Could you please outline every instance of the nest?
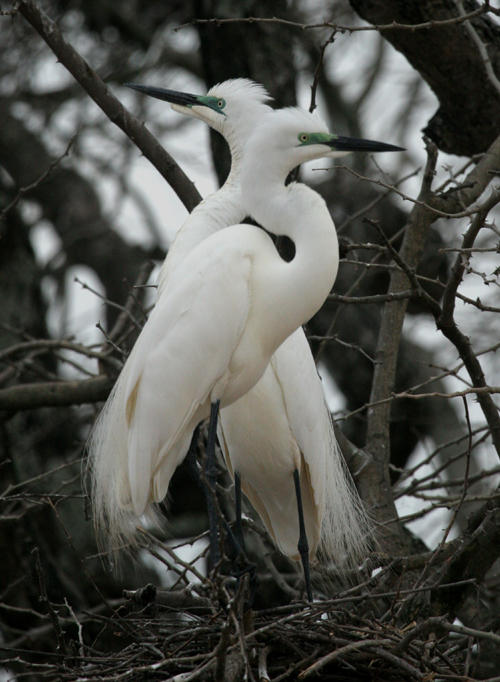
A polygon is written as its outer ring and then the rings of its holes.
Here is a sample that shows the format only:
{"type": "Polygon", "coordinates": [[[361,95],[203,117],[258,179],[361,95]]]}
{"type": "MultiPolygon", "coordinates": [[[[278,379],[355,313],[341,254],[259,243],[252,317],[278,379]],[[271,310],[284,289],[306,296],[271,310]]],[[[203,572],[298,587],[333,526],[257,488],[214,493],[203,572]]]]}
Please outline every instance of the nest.
{"type": "Polygon", "coordinates": [[[298,601],[267,609],[249,608],[248,580],[230,584],[227,579],[217,577],[201,585],[173,590],[158,590],[152,585],[125,593],[123,598],[77,615],[67,605],[50,605],[52,623],[45,634],[58,641],[52,654],[13,644],[9,668],[24,672],[23,679],[88,681],[157,680],[164,682],[187,682],[193,680],[276,682],[283,680],[379,681],[386,682],[409,680],[474,680],[469,675],[478,641],[488,637],[500,640],[497,635],[471,631],[441,617],[413,620],[408,617],[408,600],[395,593],[381,593],[362,585],[345,590],[333,598],[310,603],[298,601]]]}

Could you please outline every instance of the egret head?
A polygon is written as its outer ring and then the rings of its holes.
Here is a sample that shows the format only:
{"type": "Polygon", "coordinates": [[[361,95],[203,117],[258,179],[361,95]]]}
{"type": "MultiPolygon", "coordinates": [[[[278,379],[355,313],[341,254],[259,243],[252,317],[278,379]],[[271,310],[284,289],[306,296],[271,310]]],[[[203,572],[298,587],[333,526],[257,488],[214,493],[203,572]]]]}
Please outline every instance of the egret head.
{"type": "Polygon", "coordinates": [[[271,111],[265,117],[249,140],[247,148],[250,156],[263,158],[269,166],[277,165],[282,172],[286,173],[304,162],[325,157],[339,157],[355,151],[379,152],[384,151],[400,151],[404,148],[376,141],[340,136],[329,132],[326,125],[319,115],[294,107],[271,111]]]}
{"type": "Polygon", "coordinates": [[[144,93],[171,103],[174,110],[180,113],[200,119],[219,132],[230,141],[238,140],[243,144],[253,130],[259,118],[269,111],[270,107],[265,103],[271,99],[263,86],[248,79],[242,78],[228,80],[215,85],[204,95],[197,95],[165,89],[128,83],[127,86],[144,93]]]}

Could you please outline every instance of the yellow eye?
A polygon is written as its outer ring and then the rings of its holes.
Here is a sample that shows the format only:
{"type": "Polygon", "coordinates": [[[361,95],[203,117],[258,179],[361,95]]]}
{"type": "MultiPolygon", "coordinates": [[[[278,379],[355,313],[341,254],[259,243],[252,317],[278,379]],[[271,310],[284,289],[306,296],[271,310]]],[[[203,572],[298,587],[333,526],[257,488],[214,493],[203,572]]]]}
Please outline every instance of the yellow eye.
{"type": "Polygon", "coordinates": [[[225,103],[224,99],[219,99],[217,102],[217,106],[222,109],[225,105],[225,103]]]}
{"type": "Polygon", "coordinates": [[[301,133],[298,137],[299,137],[299,141],[302,143],[305,143],[309,141],[309,135],[305,133],[301,133]]]}

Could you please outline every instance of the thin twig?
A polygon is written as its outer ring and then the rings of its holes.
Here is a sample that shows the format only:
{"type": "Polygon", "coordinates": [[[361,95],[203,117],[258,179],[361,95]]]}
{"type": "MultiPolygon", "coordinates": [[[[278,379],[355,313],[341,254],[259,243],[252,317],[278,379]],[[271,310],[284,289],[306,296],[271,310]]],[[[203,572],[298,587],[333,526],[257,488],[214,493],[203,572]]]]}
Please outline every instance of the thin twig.
{"type": "Polygon", "coordinates": [[[476,17],[496,10],[489,6],[489,1],[485,4],[464,16],[451,17],[447,19],[426,21],[415,24],[405,24],[394,21],[390,23],[358,26],[337,24],[332,22],[327,22],[308,24],[277,17],[243,17],[195,19],[178,26],[173,30],[178,31],[190,26],[207,24],[216,26],[234,23],[261,24],[279,24],[302,30],[323,29],[327,28],[340,32],[381,31],[404,30],[411,31],[435,29],[450,25],[459,24],[476,17]]]}

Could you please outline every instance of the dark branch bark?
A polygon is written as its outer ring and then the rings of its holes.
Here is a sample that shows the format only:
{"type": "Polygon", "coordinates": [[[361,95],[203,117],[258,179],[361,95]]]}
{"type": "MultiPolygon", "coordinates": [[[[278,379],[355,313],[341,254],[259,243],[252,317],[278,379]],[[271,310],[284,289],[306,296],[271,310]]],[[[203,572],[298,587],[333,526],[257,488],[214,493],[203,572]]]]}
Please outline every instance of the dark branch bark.
{"type": "Polygon", "coordinates": [[[481,584],[487,572],[500,555],[500,507],[497,499],[487,503],[471,520],[471,530],[462,539],[456,552],[446,563],[446,569],[439,579],[439,585],[445,585],[471,578],[477,581],[472,585],[452,586],[448,588],[434,589],[431,594],[432,611],[436,614],[446,614],[453,615],[457,613],[468,596],[477,590],[477,585],[481,584]]]}
{"type": "MultiPolygon", "coordinates": [[[[382,31],[382,35],[399,51],[403,53],[410,63],[428,83],[438,98],[440,105],[424,132],[445,152],[463,155],[472,155],[486,150],[500,132],[500,94],[488,76],[483,59],[464,22],[436,27],[428,30],[411,31],[407,29],[382,31]]],[[[350,0],[352,6],[361,17],[372,24],[388,24],[394,21],[406,24],[416,24],[430,20],[440,20],[458,16],[457,6],[453,0],[410,0],[350,0]]],[[[488,49],[492,65],[497,73],[500,62],[500,27],[487,16],[480,16],[471,22],[478,35],[488,49]]],[[[467,10],[476,9],[477,3],[467,3],[467,10]]]]}
{"type": "MultiPolygon", "coordinates": [[[[371,465],[366,468],[360,478],[360,487],[363,498],[369,502],[378,521],[386,525],[381,527],[380,538],[383,548],[388,551],[401,550],[404,546],[402,529],[394,523],[397,514],[392,493],[389,469],[390,453],[390,417],[391,403],[387,401],[369,408],[368,413],[366,448],[374,458],[371,465]]],[[[396,377],[396,369],[403,322],[409,300],[404,298],[400,300],[385,302],[375,357],[375,365],[370,402],[375,403],[389,397],[394,389],[396,377]]],[[[400,252],[400,257],[412,270],[416,270],[430,226],[434,219],[432,213],[420,204],[415,205],[408,222],[400,252]]],[[[419,198],[424,203],[428,199],[438,151],[433,147],[428,149],[429,157],[419,198]]],[[[389,295],[408,289],[408,280],[406,273],[401,268],[391,272],[389,295]]]]}
{"type": "Polygon", "coordinates": [[[498,170],[500,163],[500,135],[498,135],[473,169],[465,178],[460,189],[453,188],[442,194],[438,195],[434,195],[430,201],[432,208],[451,214],[461,212],[464,206],[469,206],[477,200],[487,187],[494,177],[498,175],[498,170]]]}
{"type": "Polygon", "coordinates": [[[80,381],[45,382],[26,384],[21,384],[0,390],[0,409],[9,412],[32,409],[43,407],[78,405],[86,403],[94,403],[106,400],[115,380],[103,375],[91,379],[80,381]]]}

